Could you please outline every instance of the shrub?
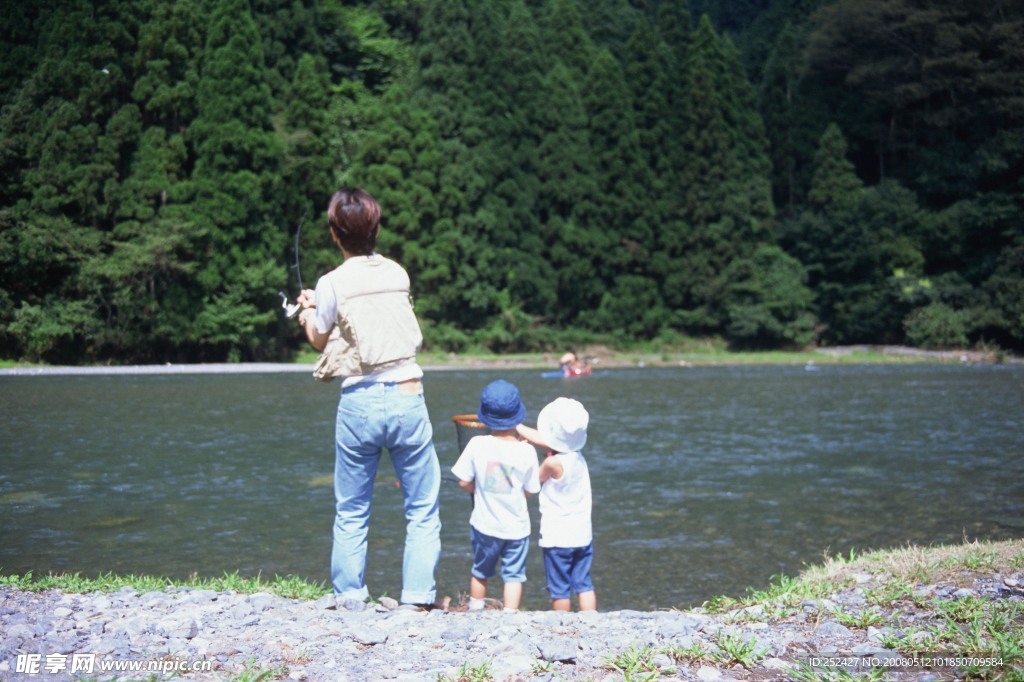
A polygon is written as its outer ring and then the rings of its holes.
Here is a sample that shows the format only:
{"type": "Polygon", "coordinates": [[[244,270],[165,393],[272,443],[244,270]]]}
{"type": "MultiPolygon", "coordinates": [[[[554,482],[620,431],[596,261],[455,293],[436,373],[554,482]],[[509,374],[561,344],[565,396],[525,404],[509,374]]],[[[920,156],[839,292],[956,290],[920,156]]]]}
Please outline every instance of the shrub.
{"type": "Polygon", "coordinates": [[[934,349],[964,348],[968,343],[968,320],[966,312],[955,310],[944,303],[933,303],[927,306],[915,309],[904,321],[904,326],[908,343],[916,347],[934,349]]]}

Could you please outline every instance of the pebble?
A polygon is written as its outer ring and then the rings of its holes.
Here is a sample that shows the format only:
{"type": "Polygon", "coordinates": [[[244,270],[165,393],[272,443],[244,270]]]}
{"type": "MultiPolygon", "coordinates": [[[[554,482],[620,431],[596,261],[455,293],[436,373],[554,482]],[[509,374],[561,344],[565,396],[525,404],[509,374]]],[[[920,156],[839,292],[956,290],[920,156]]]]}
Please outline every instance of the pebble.
{"type": "MultiPolygon", "coordinates": [[[[380,603],[336,603],[333,597],[306,601],[265,594],[246,594],[174,587],[162,591],[71,594],[54,591],[31,593],[0,586],[0,679],[13,682],[74,679],[70,667],[76,656],[92,657],[94,668],[83,676],[94,680],[183,678],[196,681],[222,680],[235,675],[248,680],[268,671],[268,678],[309,681],[332,680],[406,680],[416,682],[457,679],[461,669],[487,664],[494,680],[621,680],[621,672],[611,665],[615,657],[649,645],[654,651],[651,661],[662,677],[712,682],[724,679],[786,680],[811,653],[846,652],[876,656],[895,655],[880,646],[886,627],[850,628],[825,617],[835,605],[860,604],[856,588],[804,604],[796,616],[765,624],[754,612],[736,622],[736,613],[710,614],[701,611],[622,611],[587,613],[420,610],[382,599],[380,603]],[[718,638],[726,636],[754,642],[764,653],[751,669],[704,660],[675,660],[671,650],[716,650],[718,638]],[[101,664],[131,662],[162,667],[129,675],[99,670],[101,664]],[[33,655],[38,673],[23,669],[33,655]],[[193,665],[206,667],[198,671],[184,668],[193,665]]],[[[1006,584],[1002,580],[971,592],[986,594],[1006,584]]]]}

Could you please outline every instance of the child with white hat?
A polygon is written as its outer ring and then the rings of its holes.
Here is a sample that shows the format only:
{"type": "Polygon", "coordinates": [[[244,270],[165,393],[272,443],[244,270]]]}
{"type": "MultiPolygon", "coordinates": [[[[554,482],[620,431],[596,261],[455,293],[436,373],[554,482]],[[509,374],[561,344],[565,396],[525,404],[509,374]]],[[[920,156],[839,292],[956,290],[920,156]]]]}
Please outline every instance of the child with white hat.
{"type": "Polygon", "coordinates": [[[538,446],[551,450],[555,453],[545,459],[538,472],[541,488],[539,498],[541,517],[539,544],[543,552],[547,579],[553,610],[569,611],[571,607],[571,594],[576,593],[580,611],[596,610],[596,593],[590,575],[593,553],[593,539],[591,519],[592,500],[589,470],[581,451],[586,442],[589,415],[580,402],[567,398],[557,398],[540,412],[536,429],[521,425],[516,429],[522,437],[538,446]]]}

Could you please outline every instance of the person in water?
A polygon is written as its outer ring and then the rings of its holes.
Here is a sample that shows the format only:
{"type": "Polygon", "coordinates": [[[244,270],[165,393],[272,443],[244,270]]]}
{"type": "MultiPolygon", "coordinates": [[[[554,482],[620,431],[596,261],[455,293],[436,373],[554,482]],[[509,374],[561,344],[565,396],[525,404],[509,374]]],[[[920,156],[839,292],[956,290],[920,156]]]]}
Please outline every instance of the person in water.
{"type": "Polygon", "coordinates": [[[589,374],[591,370],[589,363],[582,363],[575,352],[570,351],[565,353],[560,359],[560,364],[561,370],[565,376],[576,376],[589,374]]]}
{"type": "Polygon", "coordinates": [[[374,252],[380,229],[381,207],[365,189],[342,188],[332,196],[327,213],[329,233],[344,255],[342,265],[319,279],[315,290],[303,290],[296,300],[303,307],[298,320],[313,348],[322,351],[336,326],[342,332],[344,376],[336,417],[334,481],[336,508],[331,559],[331,581],[336,598],[366,601],[370,596],[365,581],[368,528],[374,482],[383,449],[387,449],[402,491],[407,521],[400,602],[431,608],[436,598],[435,571],[440,555],[439,491],[441,476],[421,381],[423,372],[415,359],[423,338],[411,304],[409,276],[399,264],[374,252]]]}

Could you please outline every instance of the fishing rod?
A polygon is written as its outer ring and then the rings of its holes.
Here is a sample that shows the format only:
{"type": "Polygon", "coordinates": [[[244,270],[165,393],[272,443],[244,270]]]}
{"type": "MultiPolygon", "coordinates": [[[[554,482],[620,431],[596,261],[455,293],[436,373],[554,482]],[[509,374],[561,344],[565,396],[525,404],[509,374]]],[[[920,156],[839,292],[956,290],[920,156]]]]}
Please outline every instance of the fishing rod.
{"type": "MultiPolygon", "coordinates": [[[[308,206],[302,217],[298,223],[294,239],[294,264],[288,268],[295,270],[299,286],[300,293],[304,288],[301,277],[301,270],[299,260],[299,248],[301,229],[309,210],[308,206]]],[[[298,313],[301,307],[298,303],[291,304],[283,291],[278,292],[282,300],[282,307],[284,310],[287,318],[292,318],[298,313]]]]}

